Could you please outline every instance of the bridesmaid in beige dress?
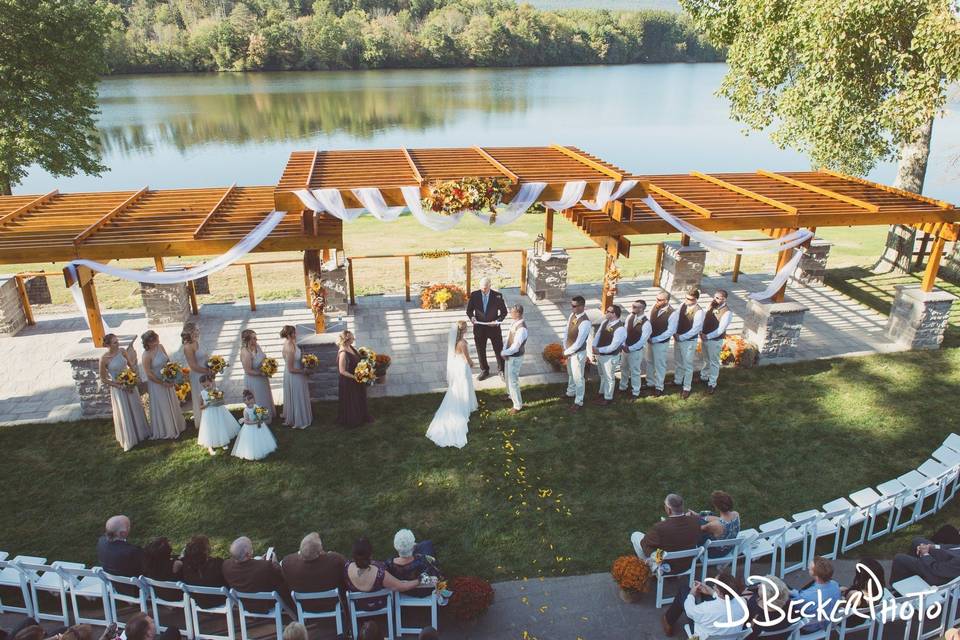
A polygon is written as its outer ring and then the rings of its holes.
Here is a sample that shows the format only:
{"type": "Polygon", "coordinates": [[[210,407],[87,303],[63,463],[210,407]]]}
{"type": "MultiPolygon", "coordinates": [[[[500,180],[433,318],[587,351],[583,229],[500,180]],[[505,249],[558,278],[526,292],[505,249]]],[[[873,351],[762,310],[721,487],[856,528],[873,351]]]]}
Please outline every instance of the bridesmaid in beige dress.
{"type": "Polygon", "coordinates": [[[127,387],[115,381],[121,372],[128,368],[136,372],[137,368],[136,356],[132,344],[124,351],[121,351],[119,340],[115,334],[110,333],[104,336],[104,345],[109,350],[100,358],[99,371],[101,383],[109,388],[110,392],[116,439],[124,451],[129,451],[141,441],[150,438],[151,433],[137,387],[127,387]]]}
{"type": "Polygon", "coordinates": [[[241,334],[242,345],[241,354],[241,361],[244,372],[244,386],[254,394],[256,404],[268,410],[270,422],[276,415],[276,411],[269,379],[260,369],[261,365],[266,356],[259,346],[256,332],[250,329],[246,329],[241,334]]]}
{"type": "Polygon", "coordinates": [[[186,429],[185,419],[181,410],[179,401],[176,395],[173,383],[164,382],[161,376],[161,370],[169,360],[166,350],[160,343],[158,333],[148,329],[141,337],[144,349],[142,368],[147,378],[147,385],[149,400],[150,421],[154,439],[175,439],[186,429]]]}
{"type": "Polygon", "coordinates": [[[189,377],[191,388],[191,397],[193,408],[193,417],[195,426],[199,429],[202,411],[201,391],[203,387],[200,379],[204,375],[214,375],[213,371],[206,366],[209,355],[202,350],[199,342],[200,336],[199,328],[196,323],[189,321],[184,324],[181,334],[184,355],[190,372],[189,377]]]}
{"type": "Polygon", "coordinates": [[[283,377],[283,401],[284,425],[297,429],[306,429],[312,422],[312,414],[307,373],[302,364],[302,352],[296,341],[296,328],[290,325],[285,325],[280,334],[284,341],[282,353],[285,363],[285,369],[283,377]]]}

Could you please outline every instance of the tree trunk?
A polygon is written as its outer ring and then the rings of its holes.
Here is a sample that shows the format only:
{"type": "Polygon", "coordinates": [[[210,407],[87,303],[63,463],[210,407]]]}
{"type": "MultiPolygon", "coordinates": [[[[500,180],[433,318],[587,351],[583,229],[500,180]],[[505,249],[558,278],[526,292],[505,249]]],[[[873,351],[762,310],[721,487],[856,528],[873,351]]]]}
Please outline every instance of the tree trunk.
{"type": "MultiPolygon", "coordinates": [[[[894,186],[898,188],[920,194],[923,188],[928,161],[933,122],[932,117],[916,131],[914,139],[901,147],[897,175],[894,186]]],[[[875,272],[887,272],[894,271],[904,273],[911,273],[915,266],[913,259],[916,242],[916,230],[910,226],[900,225],[892,225],[889,229],[883,253],[873,268],[875,272]]]]}
{"type": "Polygon", "coordinates": [[[9,177],[3,174],[0,174],[0,195],[12,195],[12,186],[9,177]]]}

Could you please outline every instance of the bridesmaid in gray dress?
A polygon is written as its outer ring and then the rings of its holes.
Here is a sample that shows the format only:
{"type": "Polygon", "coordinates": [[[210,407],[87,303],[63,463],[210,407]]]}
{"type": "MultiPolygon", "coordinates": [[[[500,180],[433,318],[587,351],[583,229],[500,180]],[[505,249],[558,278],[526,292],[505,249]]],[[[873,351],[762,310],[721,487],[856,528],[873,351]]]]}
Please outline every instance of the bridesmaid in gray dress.
{"type": "Polygon", "coordinates": [[[204,375],[214,375],[213,371],[206,366],[209,355],[202,350],[199,342],[200,336],[199,328],[196,323],[189,321],[184,324],[181,334],[184,355],[190,372],[189,377],[191,388],[191,397],[193,409],[193,417],[195,426],[199,429],[202,411],[201,391],[203,387],[200,378],[204,375]]]}
{"type": "Polygon", "coordinates": [[[302,364],[302,352],[296,341],[296,328],[290,325],[285,325],[279,335],[284,339],[283,352],[285,367],[283,378],[283,410],[284,416],[283,425],[297,429],[306,429],[312,422],[312,410],[309,391],[307,373],[302,364]]]}
{"type": "Polygon", "coordinates": [[[158,333],[148,329],[141,337],[144,349],[142,368],[147,378],[147,385],[149,400],[150,421],[154,439],[175,439],[186,429],[185,420],[172,383],[164,382],[161,376],[161,370],[169,360],[166,350],[160,343],[158,333]]]}
{"type": "Polygon", "coordinates": [[[241,334],[242,345],[241,354],[241,361],[244,372],[244,382],[245,388],[253,393],[256,404],[268,410],[270,422],[277,415],[270,385],[270,378],[260,371],[261,364],[266,357],[264,353],[259,346],[256,332],[250,329],[246,329],[241,334]]]}
{"type": "Polygon", "coordinates": [[[115,334],[110,333],[104,336],[104,345],[109,350],[101,357],[99,368],[101,383],[109,388],[110,392],[116,439],[124,451],[129,451],[141,441],[150,438],[151,433],[137,387],[127,387],[116,381],[121,372],[128,368],[136,372],[137,368],[136,356],[132,344],[125,351],[121,351],[119,340],[115,334]]]}

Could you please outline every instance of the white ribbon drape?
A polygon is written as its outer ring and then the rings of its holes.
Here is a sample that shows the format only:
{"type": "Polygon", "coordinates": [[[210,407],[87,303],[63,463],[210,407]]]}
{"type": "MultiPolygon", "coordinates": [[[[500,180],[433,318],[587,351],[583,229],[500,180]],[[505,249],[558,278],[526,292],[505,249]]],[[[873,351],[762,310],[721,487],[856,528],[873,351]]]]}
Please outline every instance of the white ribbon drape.
{"type": "MultiPolygon", "coordinates": [[[[535,203],[548,184],[541,182],[534,182],[530,183],[523,183],[514,197],[507,205],[498,210],[493,222],[493,226],[504,226],[515,221],[535,203]]],[[[491,215],[487,213],[474,212],[475,216],[489,224],[491,215]]]]}
{"type": "Polygon", "coordinates": [[[794,249],[794,254],[789,262],[780,269],[764,291],[749,294],[750,298],[758,301],[767,300],[777,293],[782,288],[789,278],[793,276],[805,252],[798,249],[794,249]]]}
{"type": "Polygon", "coordinates": [[[638,180],[625,180],[614,190],[616,182],[612,180],[601,182],[598,186],[596,199],[592,201],[584,200],[580,202],[584,207],[595,211],[603,209],[609,202],[617,200],[624,196],[638,184],[638,180]]]}
{"type": "MultiPolygon", "coordinates": [[[[286,211],[273,211],[236,244],[223,254],[195,267],[178,271],[162,272],[149,272],[133,269],[127,269],[83,259],[72,261],[66,266],[75,283],[69,288],[82,317],[87,318],[83,297],[78,284],[77,266],[85,266],[97,272],[131,281],[161,285],[181,283],[211,275],[225,268],[254,249],[276,228],[286,215],[286,211]]],[[[104,329],[109,333],[109,329],[104,322],[104,329]]]]}
{"type": "Polygon", "coordinates": [[[421,224],[435,231],[442,231],[451,229],[459,223],[463,215],[462,212],[449,216],[438,214],[432,211],[425,210],[422,205],[420,190],[420,186],[403,186],[401,190],[404,200],[415,219],[421,224]]]}
{"type": "Polygon", "coordinates": [[[582,198],[586,185],[586,181],[572,181],[565,184],[560,200],[543,202],[545,206],[556,211],[563,211],[571,208],[577,204],[582,198]]]}
{"type": "Polygon", "coordinates": [[[354,195],[372,215],[382,221],[393,221],[397,219],[406,208],[403,206],[399,206],[391,207],[387,205],[380,190],[376,188],[361,188],[351,190],[354,195]]]}

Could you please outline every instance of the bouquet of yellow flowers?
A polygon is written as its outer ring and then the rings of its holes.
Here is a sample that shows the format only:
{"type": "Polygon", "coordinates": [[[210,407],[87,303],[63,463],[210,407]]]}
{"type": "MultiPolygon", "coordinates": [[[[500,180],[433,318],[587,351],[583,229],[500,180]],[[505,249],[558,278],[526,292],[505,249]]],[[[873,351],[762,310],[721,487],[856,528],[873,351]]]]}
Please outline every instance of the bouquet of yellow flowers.
{"type": "Polygon", "coordinates": [[[267,357],[262,360],[260,367],[260,371],[267,377],[272,377],[276,373],[278,369],[278,365],[276,359],[267,357]]]}
{"type": "Polygon", "coordinates": [[[445,289],[441,289],[434,294],[434,301],[439,305],[444,305],[449,302],[453,298],[452,294],[449,290],[445,289]]]}
{"type": "Polygon", "coordinates": [[[205,365],[215,374],[220,374],[228,366],[225,358],[219,355],[211,355],[205,365]]]}
{"type": "Polygon", "coordinates": [[[258,428],[262,425],[269,415],[269,413],[267,409],[259,405],[255,405],[254,410],[254,415],[258,422],[258,428]]]}
{"type": "Polygon", "coordinates": [[[174,389],[179,402],[183,403],[186,399],[191,390],[191,386],[189,382],[183,382],[176,385],[174,389]]]}
{"type": "Polygon", "coordinates": [[[495,218],[497,210],[508,190],[508,183],[502,179],[484,178],[465,178],[458,180],[438,181],[428,185],[429,195],[421,200],[423,207],[441,215],[452,216],[466,210],[491,213],[491,225],[495,218]]]}
{"type": "Polygon", "coordinates": [[[319,365],[319,359],[316,355],[312,354],[304,354],[301,360],[301,363],[304,368],[308,370],[316,369],[319,365]]]}
{"type": "Polygon", "coordinates": [[[128,389],[134,388],[139,382],[139,375],[129,367],[127,367],[117,375],[116,381],[128,389]]]}
{"type": "Polygon", "coordinates": [[[361,360],[355,368],[354,376],[356,381],[361,384],[371,385],[375,383],[376,379],[375,365],[371,365],[368,360],[361,360]]]}
{"type": "Polygon", "coordinates": [[[218,406],[223,404],[224,394],[222,390],[216,388],[212,388],[207,391],[208,396],[210,400],[209,404],[212,406],[218,406]]]}
{"type": "Polygon", "coordinates": [[[161,377],[164,382],[173,383],[178,385],[182,383],[189,371],[177,363],[169,360],[161,369],[161,377]]]}

